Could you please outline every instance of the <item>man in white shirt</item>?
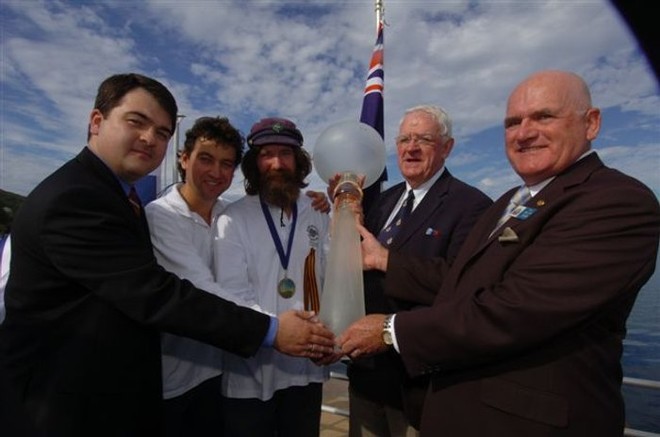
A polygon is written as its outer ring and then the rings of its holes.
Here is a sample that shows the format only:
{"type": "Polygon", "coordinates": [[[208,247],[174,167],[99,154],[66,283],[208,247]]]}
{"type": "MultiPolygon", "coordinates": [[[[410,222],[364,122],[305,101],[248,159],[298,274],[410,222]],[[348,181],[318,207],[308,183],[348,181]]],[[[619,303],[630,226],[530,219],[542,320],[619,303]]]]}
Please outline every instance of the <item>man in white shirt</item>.
{"type": "MultiPolygon", "coordinates": [[[[307,184],[303,181],[312,169],[311,159],[303,147],[303,136],[292,121],[279,118],[266,118],[254,124],[247,139],[249,148],[241,164],[247,195],[229,206],[218,220],[218,239],[215,248],[215,273],[219,284],[240,299],[271,313],[278,313],[286,309],[307,307],[316,310],[319,302],[318,291],[322,286],[328,235],[329,217],[312,209],[309,199],[299,193],[307,184]]],[[[224,353],[223,395],[224,435],[235,437],[288,436],[312,437],[319,434],[322,393],[322,384],[329,376],[328,369],[306,359],[290,359],[282,354],[262,349],[253,357],[247,360],[228,353],[224,353]]]]}
{"type": "MultiPolygon", "coordinates": [[[[226,201],[218,197],[231,186],[235,169],[241,161],[244,139],[238,130],[231,125],[227,118],[213,117],[202,117],[196,120],[192,128],[187,131],[183,149],[180,153],[178,168],[182,181],[161,197],[147,205],[145,209],[150,229],[152,242],[157,259],[164,268],[192,282],[198,287],[256,310],[261,310],[258,305],[251,305],[223,291],[216,282],[212,269],[213,261],[212,244],[216,230],[217,219],[227,205],[226,201]]],[[[169,436],[191,436],[220,435],[222,427],[220,383],[222,371],[222,351],[200,342],[171,334],[164,334],[162,338],[163,395],[165,399],[165,434],[169,436]]],[[[319,208],[330,208],[324,195],[314,193],[319,208]]]]}

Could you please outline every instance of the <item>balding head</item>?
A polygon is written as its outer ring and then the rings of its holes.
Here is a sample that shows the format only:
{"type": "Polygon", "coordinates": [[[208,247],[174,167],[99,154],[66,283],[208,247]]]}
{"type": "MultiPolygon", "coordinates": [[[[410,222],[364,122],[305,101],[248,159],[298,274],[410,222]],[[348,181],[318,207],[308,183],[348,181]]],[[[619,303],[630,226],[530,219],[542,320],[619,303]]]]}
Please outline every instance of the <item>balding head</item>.
{"type": "Polygon", "coordinates": [[[585,111],[592,107],[591,95],[587,84],[580,76],[575,73],[557,70],[542,70],[529,76],[516,86],[509,97],[508,105],[512,99],[522,92],[538,91],[549,89],[556,93],[560,93],[565,104],[578,111],[585,111]]]}
{"type": "Polygon", "coordinates": [[[556,175],[570,166],[583,154],[590,149],[592,140],[596,138],[600,127],[600,110],[591,106],[591,96],[587,85],[581,77],[570,72],[547,70],[532,74],[515,87],[508,100],[505,128],[506,153],[513,168],[528,185],[533,185],[556,175]]]}

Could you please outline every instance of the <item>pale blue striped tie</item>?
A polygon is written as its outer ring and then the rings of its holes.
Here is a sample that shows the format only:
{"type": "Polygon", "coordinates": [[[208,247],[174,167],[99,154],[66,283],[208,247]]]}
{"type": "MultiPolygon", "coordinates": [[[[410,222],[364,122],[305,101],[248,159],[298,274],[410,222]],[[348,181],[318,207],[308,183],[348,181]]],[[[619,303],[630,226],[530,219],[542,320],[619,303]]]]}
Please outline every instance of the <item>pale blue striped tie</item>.
{"type": "Polygon", "coordinates": [[[511,214],[516,207],[523,205],[531,198],[531,192],[527,186],[521,186],[514,194],[511,199],[490,235],[492,236],[510,217],[511,219],[511,214]]]}

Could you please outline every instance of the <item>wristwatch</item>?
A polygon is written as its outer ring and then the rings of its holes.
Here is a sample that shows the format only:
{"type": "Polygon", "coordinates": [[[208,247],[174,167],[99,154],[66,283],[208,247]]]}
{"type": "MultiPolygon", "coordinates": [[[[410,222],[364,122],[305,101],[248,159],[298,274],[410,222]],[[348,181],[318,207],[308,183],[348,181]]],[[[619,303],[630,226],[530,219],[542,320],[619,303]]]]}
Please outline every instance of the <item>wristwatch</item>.
{"type": "Polygon", "coordinates": [[[383,341],[385,345],[389,346],[393,345],[393,321],[394,313],[386,316],[383,323],[382,336],[383,341]]]}

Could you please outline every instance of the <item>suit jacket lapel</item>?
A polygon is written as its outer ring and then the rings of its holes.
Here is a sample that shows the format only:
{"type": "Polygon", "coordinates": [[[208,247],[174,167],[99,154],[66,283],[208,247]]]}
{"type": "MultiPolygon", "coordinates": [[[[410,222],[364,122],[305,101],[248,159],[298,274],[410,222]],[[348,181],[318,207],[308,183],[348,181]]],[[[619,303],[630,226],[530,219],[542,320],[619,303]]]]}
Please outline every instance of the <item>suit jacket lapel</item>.
{"type": "Polygon", "coordinates": [[[138,218],[133,211],[128,201],[127,196],[118,180],[116,175],[112,172],[108,166],[86,146],[78,155],[76,159],[80,161],[83,166],[89,169],[98,180],[109,190],[116,196],[119,204],[116,210],[131,222],[138,224],[140,232],[147,240],[150,244],[150,235],[147,221],[144,213],[138,218]]]}
{"type": "Polygon", "coordinates": [[[405,183],[401,183],[396,185],[389,190],[382,196],[383,198],[374,203],[366,218],[367,227],[371,230],[374,235],[377,236],[381,229],[384,227],[389,216],[405,189],[405,183]]]}
{"type": "Polygon", "coordinates": [[[403,224],[401,229],[394,239],[391,246],[392,249],[397,249],[404,245],[416,232],[424,232],[423,227],[428,217],[432,215],[436,210],[442,207],[446,195],[449,189],[450,183],[453,178],[446,168],[444,172],[441,176],[431,187],[418,206],[406,220],[403,224]],[[423,213],[415,213],[418,211],[423,211],[423,213]]]}
{"type": "MultiPolygon", "coordinates": [[[[551,207],[567,190],[574,186],[582,183],[597,169],[604,165],[595,152],[577,162],[560,174],[525,204],[538,210],[526,220],[508,220],[502,228],[509,227],[517,234],[522,236],[529,224],[541,218],[544,210],[551,207]]],[[[466,262],[479,255],[489,244],[499,244],[498,237],[503,233],[501,229],[496,232],[488,239],[488,236],[497,222],[502,212],[508,203],[510,198],[518,187],[512,189],[496,201],[494,205],[485,212],[480,221],[476,224],[464,245],[466,250],[470,253],[466,262]]]]}
{"type": "Polygon", "coordinates": [[[107,165],[87,147],[85,147],[76,158],[86,167],[108,188],[120,196],[126,197],[126,196],[117,178],[107,165]]]}

